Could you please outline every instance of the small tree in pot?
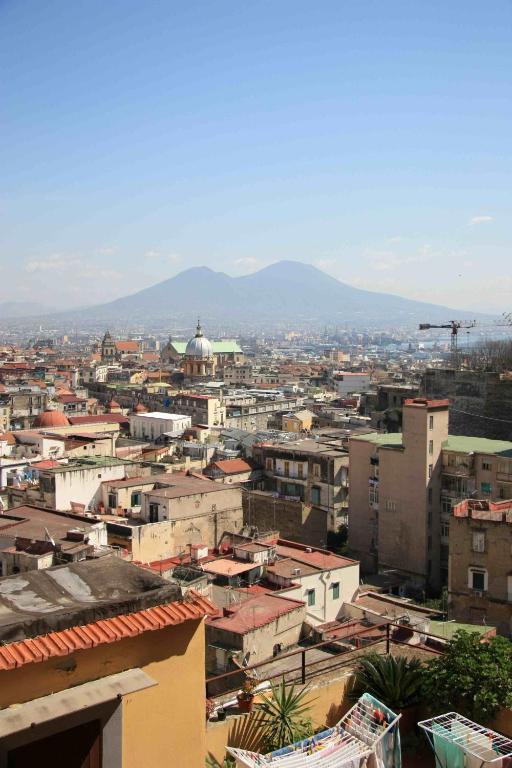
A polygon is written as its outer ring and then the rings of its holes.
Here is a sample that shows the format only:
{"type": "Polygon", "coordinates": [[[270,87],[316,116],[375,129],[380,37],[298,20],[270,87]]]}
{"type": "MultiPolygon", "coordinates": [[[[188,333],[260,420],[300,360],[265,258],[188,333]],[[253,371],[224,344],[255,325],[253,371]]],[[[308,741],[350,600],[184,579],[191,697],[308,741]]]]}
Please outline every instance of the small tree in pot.
{"type": "Polygon", "coordinates": [[[239,710],[247,713],[252,711],[254,696],[254,690],[257,684],[256,680],[247,676],[243,683],[241,691],[238,693],[237,698],[239,710]]]}

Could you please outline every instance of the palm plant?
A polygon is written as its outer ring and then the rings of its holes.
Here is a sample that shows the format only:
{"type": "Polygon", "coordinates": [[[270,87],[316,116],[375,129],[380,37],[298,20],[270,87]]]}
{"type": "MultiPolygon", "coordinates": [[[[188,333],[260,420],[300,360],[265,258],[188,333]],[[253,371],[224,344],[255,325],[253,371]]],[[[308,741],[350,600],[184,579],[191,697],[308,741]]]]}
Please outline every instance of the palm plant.
{"type": "Polygon", "coordinates": [[[305,700],[308,693],[307,686],[299,690],[293,684],[287,688],[284,678],[277,684],[272,684],[271,689],[272,696],[257,704],[256,708],[260,716],[259,723],[262,730],[262,739],[266,749],[271,751],[308,737],[313,734],[313,725],[311,719],[307,715],[312,699],[305,700]]]}
{"type": "Polygon", "coordinates": [[[355,681],[352,691],[353,698],[357,698],[366,691],[395,711],[420,703],[423,697],[424,669],[419,659],[408,659],[403,656],[394,657],[390,655],[383,656],[374,653],[370,653],[360,658],[355,675],[355,681]]]}

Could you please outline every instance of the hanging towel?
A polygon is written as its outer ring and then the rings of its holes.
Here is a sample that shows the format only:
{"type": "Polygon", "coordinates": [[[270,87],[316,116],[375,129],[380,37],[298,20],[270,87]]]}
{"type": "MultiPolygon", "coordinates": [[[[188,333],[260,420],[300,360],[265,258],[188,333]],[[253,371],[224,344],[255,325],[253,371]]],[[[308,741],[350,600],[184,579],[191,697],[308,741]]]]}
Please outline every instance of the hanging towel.
{"type": "Polygon", "coordinates": [[[451,740],[451,736],[450,732],[435,722],[432,727],[435,753],[436,759],[436,768],[464,768],[464,752],[455,744],[451,740]]]}

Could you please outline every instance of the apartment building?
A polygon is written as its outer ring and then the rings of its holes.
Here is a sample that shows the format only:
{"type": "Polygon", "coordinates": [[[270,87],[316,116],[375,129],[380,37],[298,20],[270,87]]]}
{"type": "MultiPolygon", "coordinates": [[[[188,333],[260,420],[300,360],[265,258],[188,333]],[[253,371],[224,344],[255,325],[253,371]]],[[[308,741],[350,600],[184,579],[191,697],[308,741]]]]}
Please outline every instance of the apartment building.
{"type": "Polygon", "coordinates": [[[488,624],[496,627],[499,633],[510,636],[512,632],[512,500],[496,502],[485,500],[465,500],[453,508],[449,532],[449,617],[457,621],[478,624],[488,624]]]}
{"type": "Polygon", "coordinates": [[[170,398],[169,409],[172,413],[181,415],[190,416],[192,424],[203,424],[209,426],[224,425],[226,421],[226,408],[219,398],[203,394],[183,393],[170,398]]]}
{"type": "Polygon", "coordinates": [[[276,493],[278,498],[288,498],[301,501],[308,506],[322,511],[325,515],[325,534],[329,530],[337,530],[340,524],[345,523],[348,504],[348,471],[349,457],[347,452],[340,444],[333,441],[325,443],[312,439],[305,439],[280,443],[262,443],[253,447],[253,457],[264,469],[266,480],[266,489],[276,493]]]}
{"type": "Polygon", "coordinates": [[[414,398],[405,401],[403,407],[403,432],[399,434],[371,434],[352,437],[349,442],[350,466],[350,504],[349,545],[361,561],[362,569],[368,572],[397,570],[411,588],[421,591],[427,588],[436,590],[448,582],[448,538],[452,507],[460,501],[471,496],[492,500],[512,496],[512,443],[479,438],[448,435],[449,401],[414,398]]]}
{"type": "Polygon", "coordinates": [[[160,438],[165,434],[174,437],[181,436],[184,431],[191,427],[191,417],[188,415],[181,415],[173,413],[159,412],[154,412],[150,413],[138,413],[130,416],[130,432],[132,437],[141,439],[154,441],[160,438]]]}
{"type": "Polygon", "coordinates": [[[217,547],[224,532],[238,533],[243,525],[242,499],[240,486],[227,485],[196,476],[179,473],[170,473],[165,476],[160,475],[153,489],[138,491],[142,484],[134,486],[141,496],[135,500],[140,501],[140,514],[119,519],[108,524],[109,543],[130,551],[134,560],[146,563],[176,556],[189,551],[191,546],[201,544],[211,548],[217,547]]]}

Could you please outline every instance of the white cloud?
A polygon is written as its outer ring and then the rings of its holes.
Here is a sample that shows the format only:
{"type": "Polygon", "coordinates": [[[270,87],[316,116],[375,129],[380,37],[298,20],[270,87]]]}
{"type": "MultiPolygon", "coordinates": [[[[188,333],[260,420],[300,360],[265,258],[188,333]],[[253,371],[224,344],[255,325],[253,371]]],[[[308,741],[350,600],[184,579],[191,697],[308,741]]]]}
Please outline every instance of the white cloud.
{"type": "Polygon", "coordinates": [[[469,222],[470,226],[475,225],[477,225],[490,222],[494,220],[494,217],[490,215],[479,215],[472,217],[469,222]]]}
{"type": "Polygon", "coordinates": [[[260,260],[254,257],[243,257],[236,259],[233,263],[235,267],[240,268],[252,269],[257,268],[260,264],[260,260]]]}
{"type": "Polygon", "coordinates": [[[38,272],[53,271],[60,272],[65,271],[80,264],[80,259],[74,256],[56,253],[45,259],[35,260],[28,261],[25,265],[25,271],[31,273],[38,272]]]}
{"type": "Polygon", "coordinates": [[[97,254],[101,256],[109,256],[113,255],[118,251],[118,247],[116,246],[103,246],[97,249],[97,254]]]}

